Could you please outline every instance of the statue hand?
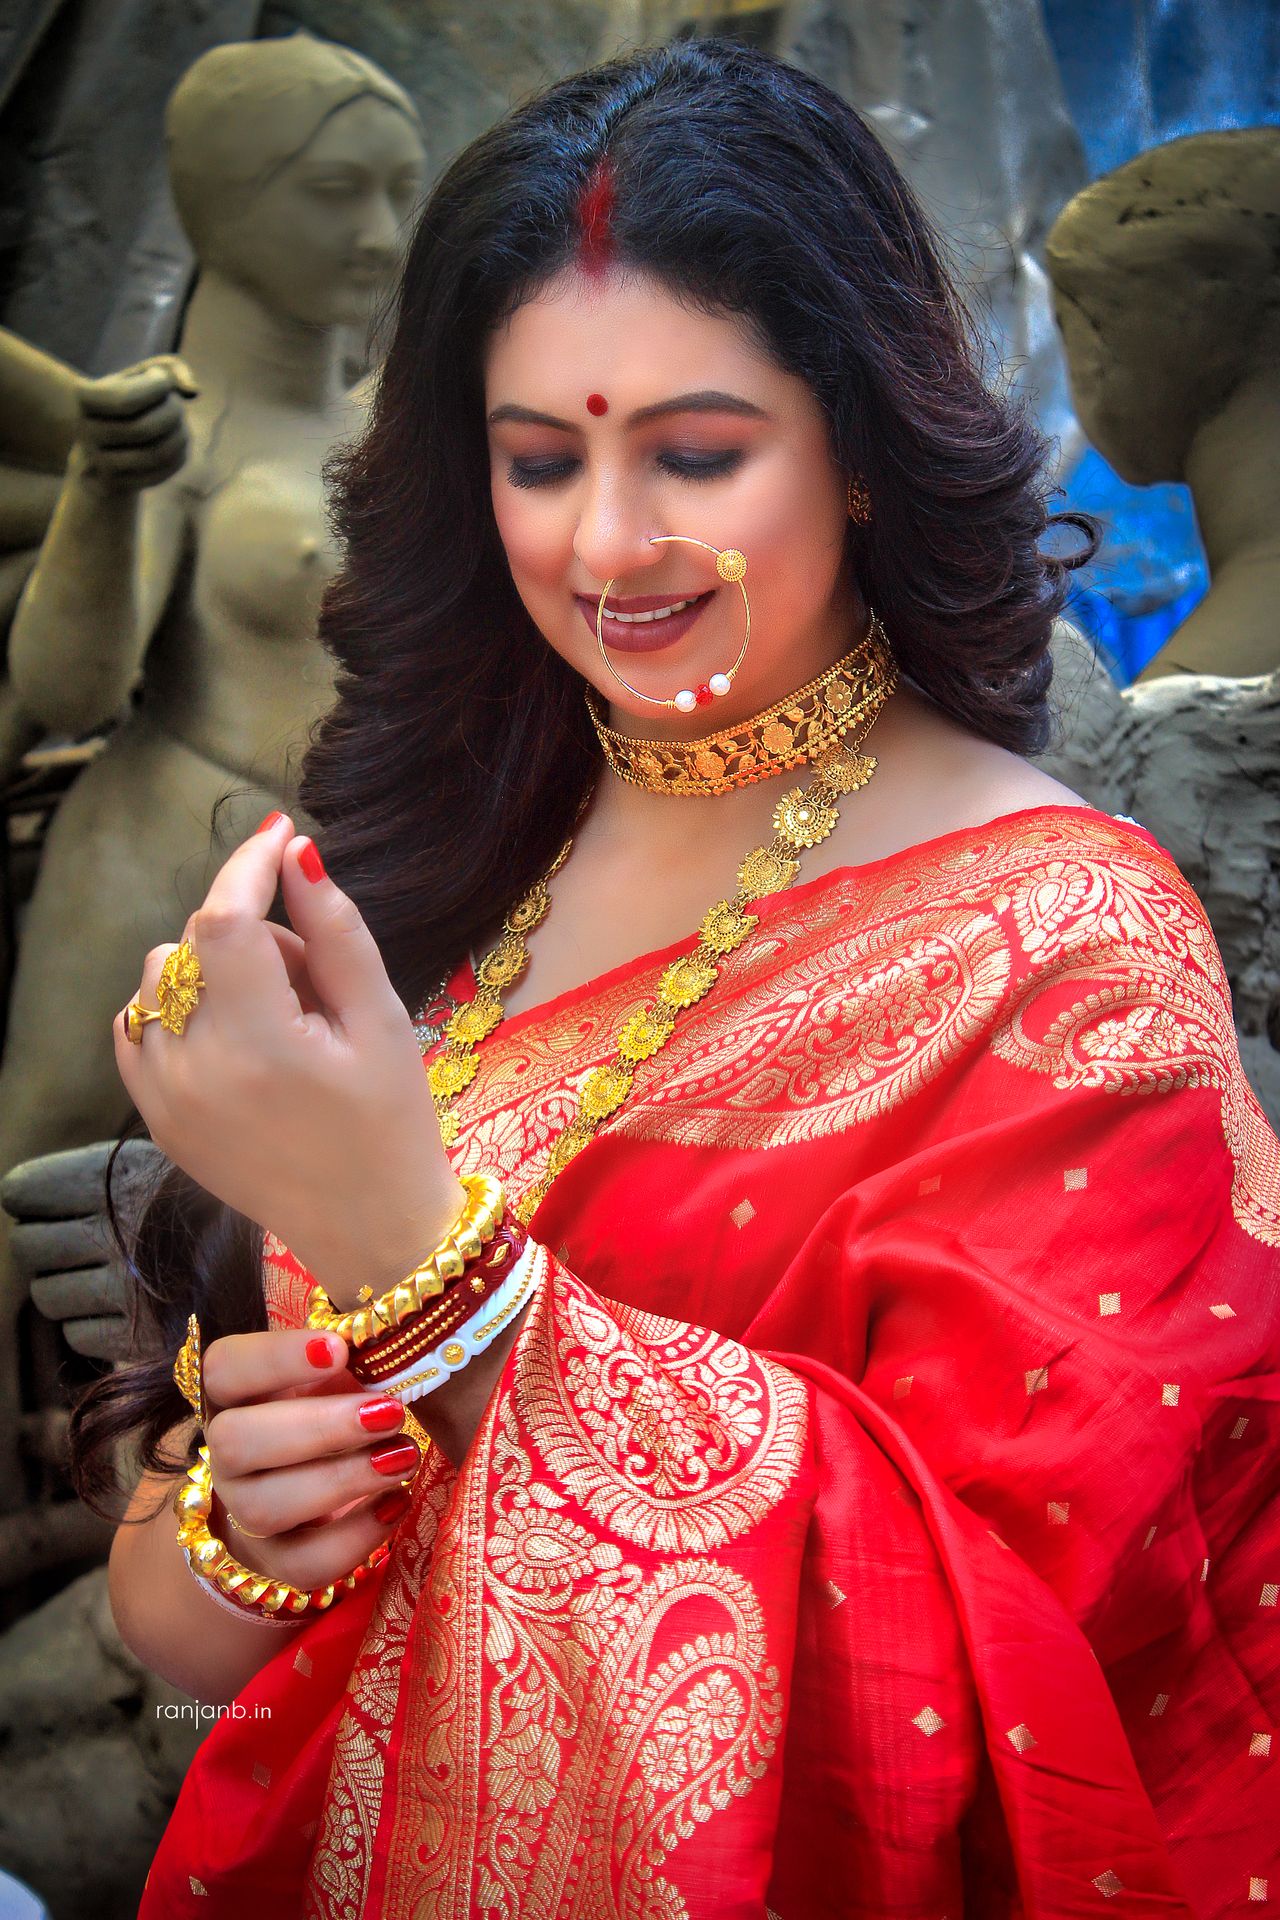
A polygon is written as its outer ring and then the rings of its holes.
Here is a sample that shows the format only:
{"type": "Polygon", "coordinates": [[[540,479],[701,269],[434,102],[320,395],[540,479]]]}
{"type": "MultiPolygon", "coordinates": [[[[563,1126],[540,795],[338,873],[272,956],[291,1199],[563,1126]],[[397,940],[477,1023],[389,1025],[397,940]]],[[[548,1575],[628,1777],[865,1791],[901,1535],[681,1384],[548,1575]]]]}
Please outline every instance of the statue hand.
{"type": "MultiPolygon", "coordinates": [[[[353,1306],[362,1285],[383,1293],[426,1257],[457,1218],[465,1195],[445,1153],[413,1025],[384,968],[380,953],[356,906],[325,873],[314,844],[278,814],[230,855],[185,930],[206,981],[180,1035],[153,1019],[130,1044],[121,1014],[114,1023],[116,1060],[122,1079],[156,1143],[203,1187],[242,1215],[279,1235],[341,1308],[353,1306]],[[291,929],[266,920],[280,884],[291,929]]],[[[137,996],[144,1008],[157,1007],[157,982],[172,945],[151,949],[137,996]]]]}
{"type": "Polygon", "coordinates": [[[81,381],[78,391],[79,421],[67,471],[112,493],[130,493],[157,486],[180,470],[188,458],[190,444],[184,404],[198,392],[189,368],[176,355],[158,355],[100,379],[81,381]]]}
{"type": "MultiPolygon", "coordinates": [[[[15,1221],[11,1244],[15,1269],[28,1284],[35,1306],[48,1320],[62,1322],[64,1335],[73,1350],[93,1358],[120,1359],[128,1357],[131,1299],[129,1277],[105,1216],[105,1170],[114,1142],[107,1141],[31,1159],[13,1168],[0,1184],[0,1203],[15,1221]]],[[[112,1190],[121,1229],[130,1237],[163,1157],[149,1140],[125,1141],[115,1163],[112,1190]]]]}

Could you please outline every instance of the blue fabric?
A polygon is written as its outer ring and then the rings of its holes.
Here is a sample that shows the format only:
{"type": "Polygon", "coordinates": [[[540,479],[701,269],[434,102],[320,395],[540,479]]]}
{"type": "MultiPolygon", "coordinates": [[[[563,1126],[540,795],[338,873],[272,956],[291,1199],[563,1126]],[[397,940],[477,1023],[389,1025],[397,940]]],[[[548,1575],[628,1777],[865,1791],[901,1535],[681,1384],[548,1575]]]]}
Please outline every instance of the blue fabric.
{"type": "Polygon", "coordinates": [[[1208,590],[1209,575],[1188,488],[1173,483],[1140,488],[1123,481],[1097,451],[1089,448],[1064,483],[1065,504],[1095,514],[1104,525],[1104,544],[1092,566],[1076,577],[1067,616],[1094,639],[1108,668],[1122,686],[1132,681],[1208,590]]]}

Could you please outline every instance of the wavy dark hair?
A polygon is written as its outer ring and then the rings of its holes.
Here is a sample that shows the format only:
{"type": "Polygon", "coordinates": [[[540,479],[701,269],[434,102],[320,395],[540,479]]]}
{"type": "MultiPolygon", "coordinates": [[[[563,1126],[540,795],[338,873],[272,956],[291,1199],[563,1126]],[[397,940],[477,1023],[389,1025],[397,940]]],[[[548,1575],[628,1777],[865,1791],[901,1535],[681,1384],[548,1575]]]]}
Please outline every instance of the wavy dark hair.
{"type": "MultiPolygon", "coordinates": [[[[315,730],[299,788],[332,874],[361,906],[401,997],[414,1009],[552,860],[590,786],[599,762],[577,675],[542,639],[516,595],[492,516],[482,366],[491,331],[578,254],[584,193],[608,170],[611,256],[704,310],[736,316],[783,369],[804,379],[823,409],[839,467],[866,480],[875,507],[868,527],[850,527],[850,561],[862,591],[882,616],[904,674],[973,733],[1027,754],[1049,738],[1050,633],[1073,567],[1093,555],[1097,533],[1083,517],[1046,511],[1044,442],[1025,410],[986,383],[981,341],[913,194],[863,118],[806,73],[736,43],[703,39],[604,63],[550,88],[508,116],[454,161],[425,203],[406,262],[367,432],[328,461],[334,520],[345,558],[322,607],[321,634],[337,663],[336,702],[315,730]],[[1085,545],[1069,559],[1040,549],[1052,522],[1076,525],[1085,545]]],[[[169,1266],[176,1174],[133,1258],[156,1311],[181,1286],[182,1313],[167,1312],[168,1332],[210,1299],[219,1263],[200,1253],[169,1266]]],[[[163,1405],[141,1377],[108,1383],[113,1435],[146,1421],[153,1438],[184,1411],[172,1387],[163,1405]]],[[[95,1451],[94,1408],[77,1413],[78,1458],[95,1451]]],[[[211,1215],[206,1231],[256,1257],[211,1215]]]]}

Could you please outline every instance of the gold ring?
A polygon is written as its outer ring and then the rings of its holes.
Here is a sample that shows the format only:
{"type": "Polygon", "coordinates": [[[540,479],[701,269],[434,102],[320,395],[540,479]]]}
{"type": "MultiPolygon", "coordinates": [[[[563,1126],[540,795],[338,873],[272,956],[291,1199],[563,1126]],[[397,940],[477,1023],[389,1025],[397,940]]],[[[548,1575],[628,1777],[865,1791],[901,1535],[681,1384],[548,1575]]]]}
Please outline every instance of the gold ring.
{"type": "Polygon", "coordinates": [[[187,1019],[197,1006],[199,992],[206,984],[201,974],[199,959],[185,939],[164,961],[157,983],[157,998],[160,1003],[162,1022],[166,1030],[178,1036],[182,1034],[187,1019]]]}
{"type": "Polygon", "coordinates": [[[255,1533],[242,1526],[224,1505],[224,1510],[229,1526],[246,1537],[258,1540],[272,1538],[270,1534],[255,1533]]]}
{"type": "Polygon", "coordinates": [[[195,1414],[197,1422],[202,1431],[206,1425],[207,1411],[203,1386],[201,1337],[197,1317],[193,1313],[189,1317],[186,1337],[173,1365],[173,1379],[195,1414]]]}
{"type": "Polygon", "coordinates": [[[145,1008],[139,1001],[135,1000],[130,1003],[125,1011],[125,1031],[127,1040],[136,1045],[142,1045],[143,1029],[147,1022],[158,1019],[164,1020],[160,1010],[145,1008]]]}

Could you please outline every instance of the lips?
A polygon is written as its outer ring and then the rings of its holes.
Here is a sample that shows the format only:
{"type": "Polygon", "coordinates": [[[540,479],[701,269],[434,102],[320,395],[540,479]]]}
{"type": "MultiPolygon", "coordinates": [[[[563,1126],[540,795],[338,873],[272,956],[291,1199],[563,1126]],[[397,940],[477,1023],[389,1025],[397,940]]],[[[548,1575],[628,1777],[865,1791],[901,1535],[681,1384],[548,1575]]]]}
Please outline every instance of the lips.
{"type": "MultiPolygon", "coordinates": [[[[716,589],[694,595],[672,593],[625,597],[612,594],[606,604],[602,624],[602,632],[606,646],[621,652],[637,653],[654,651],[673,645],[686,634],[713,598],[716,589]],[[680,609],[663,616],[662,610],[669,607],[680,609]],[[658,618],[640,619],[635,616],[658,614],[658,618]],[[611,616],[615,613],[630,617],[619,619],[611,616]]],[[[582,595],[574,595],[583,617],[593,634],[596,628],[598,600],[582,595]]]]}

